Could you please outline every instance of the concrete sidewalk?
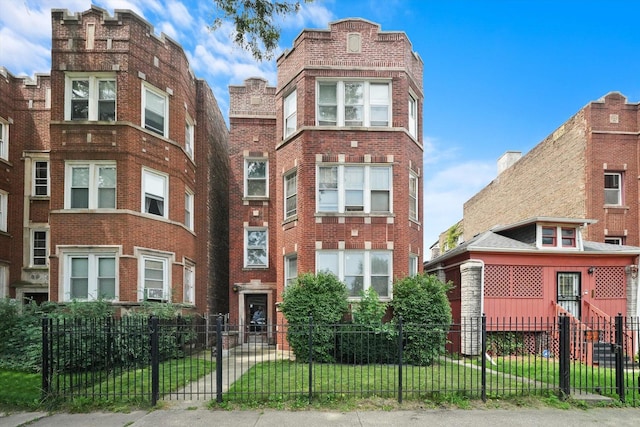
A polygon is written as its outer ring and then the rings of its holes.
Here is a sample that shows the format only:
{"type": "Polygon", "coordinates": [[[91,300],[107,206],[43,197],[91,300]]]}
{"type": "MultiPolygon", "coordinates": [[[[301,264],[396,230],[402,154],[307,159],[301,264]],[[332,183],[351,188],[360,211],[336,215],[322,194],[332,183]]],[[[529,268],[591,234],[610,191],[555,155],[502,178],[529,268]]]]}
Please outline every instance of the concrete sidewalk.
{"type": "Polygon", "coordinates": [[[0,416],[0,426],[7,427],[29,426],[66,427],[129,427],[188,426],[192,427],[207,426],[278,426],[282,427],[367,426],[467,426],[474,427],[489,426],[493,427],[530,426],[556,426],[560,424],[564,427],[597,425],[602,426],[637,426],[640,422],[640,409],[596,408],[586,410],[541,408],[537,409],[475,409],[471,410],[447,409],[336,412],[332,411],[277,411],[273,410],[241,411],[227,411],[200,409],[179,409],[157,410],[151,412],[137,411],[126,414],[114,413],[67,414],[23,413],[0,416]]]}

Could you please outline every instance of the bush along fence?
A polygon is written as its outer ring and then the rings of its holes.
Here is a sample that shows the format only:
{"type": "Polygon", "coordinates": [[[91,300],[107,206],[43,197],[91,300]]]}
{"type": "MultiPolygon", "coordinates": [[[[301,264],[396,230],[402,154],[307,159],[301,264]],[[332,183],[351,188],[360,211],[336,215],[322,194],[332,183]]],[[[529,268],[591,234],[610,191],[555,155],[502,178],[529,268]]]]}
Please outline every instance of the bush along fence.
{"type": "Polygon", "coordinates": [[[637,364],[640,323],[637,318],[616,317],[613,322],[572,322],[568,316],[545,319],[500,319],[474,318],[447,325],[409,324],[399,319],[380,325],[318,324],[311,318],[304,324],[241,326],[225,323],[221,316],[213,322],[176,320],[161,321],[156,318],[88,321],[43,320],[42,386],[45,397],[68,399],[77,398],[156,403],[160,399],[214,399],[219,402],[269,402],[329,400],[378,397],[405,400],[436,400],[456,396],[484,399],[537,394],[585,399],[600,396],[640,405],[640,371],[637,364]]]}

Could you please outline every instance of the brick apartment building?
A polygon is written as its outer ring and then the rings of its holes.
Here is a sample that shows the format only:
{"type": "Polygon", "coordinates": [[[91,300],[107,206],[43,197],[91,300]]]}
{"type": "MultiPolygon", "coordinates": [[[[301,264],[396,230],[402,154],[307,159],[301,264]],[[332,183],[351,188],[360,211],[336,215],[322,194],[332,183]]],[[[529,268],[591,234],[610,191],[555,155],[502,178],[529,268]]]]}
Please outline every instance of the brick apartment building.
{"type": "Polygon", "coordinates": [[[37,75],[35,80],[14,77],[4,69],[0,81],[0,296],[62,302],[103,298],[125,307],[147,300],[181,303],[198,313],[227,311],[228,258],[227,231],[227,128],[208,84],[193,75],[182,47],[164,35],[156,36],[152,26],[130,10],[116,10],[113,16],[93,5],[89,10],[71,15],[67,10],[52,10],[52,66],[50,75],[37,75]]]}
{"type": "Polygon", "coordinates": [[[421,113],[423,98],[423,63],[412,47],[405,33],[381,31],[379,25],[360,19],[345,19],[330,24],[329,29],[304,30],[277,60],[278,87],[270,87],[264,79],[253,78],[230,88],[230,175],[229,186],[230,220],[230,318],[248,327],[258,307],[266,313],[266,322],[271,323],[280,315],[276,308],[286,284],[304,272],[331,271],[346,283],[351,297],[357,300],[362,290],[372,287],[386,300],[392,297],[392,280],[417,272],[423,252],[422,206],[421,202],[423,155],[421,113]]]}
{"type": "Polygon", "coordinates": [[[623,94],[612,92],[597,101],[591,102],[583,108],[524,156],[509,151],[499,162],[499,176],[464,204],[464,241],[495,226],[516,223],[525,219],[539,216],[596,219],[596,223],[583,230],[584,239],[599,242],[640,246],[640,215],[638,179],[640,175],[640,105],[628,103],[623,94]]]}

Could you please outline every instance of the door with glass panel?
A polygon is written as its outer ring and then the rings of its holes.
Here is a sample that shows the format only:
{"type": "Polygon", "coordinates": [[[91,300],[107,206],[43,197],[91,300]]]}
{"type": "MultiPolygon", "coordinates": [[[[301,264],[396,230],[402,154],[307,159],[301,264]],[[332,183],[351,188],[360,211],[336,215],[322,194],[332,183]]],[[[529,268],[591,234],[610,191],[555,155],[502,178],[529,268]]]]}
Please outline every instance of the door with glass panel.
{"type": "Polygon", "coordinates": [[[565,310],[579,320],[580,318],[580,304],[581,300],[580,283],[580,273],[572,272],[559,272],[557,275],[557,300],[559,305],[565,310]]]}

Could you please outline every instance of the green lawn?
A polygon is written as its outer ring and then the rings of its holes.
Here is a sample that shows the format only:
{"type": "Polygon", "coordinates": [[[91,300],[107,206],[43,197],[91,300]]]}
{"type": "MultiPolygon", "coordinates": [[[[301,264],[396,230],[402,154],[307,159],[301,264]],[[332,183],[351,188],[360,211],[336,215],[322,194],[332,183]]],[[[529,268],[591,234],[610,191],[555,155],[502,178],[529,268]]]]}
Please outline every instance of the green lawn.
{"type": "Polygon", "coordinates": [[[0,369],[0,405],[4,407],[10,407],[30,409],[34,409],[38,407],[41,395],[41,375],[37,373],[25,373],[0,369]]]}

